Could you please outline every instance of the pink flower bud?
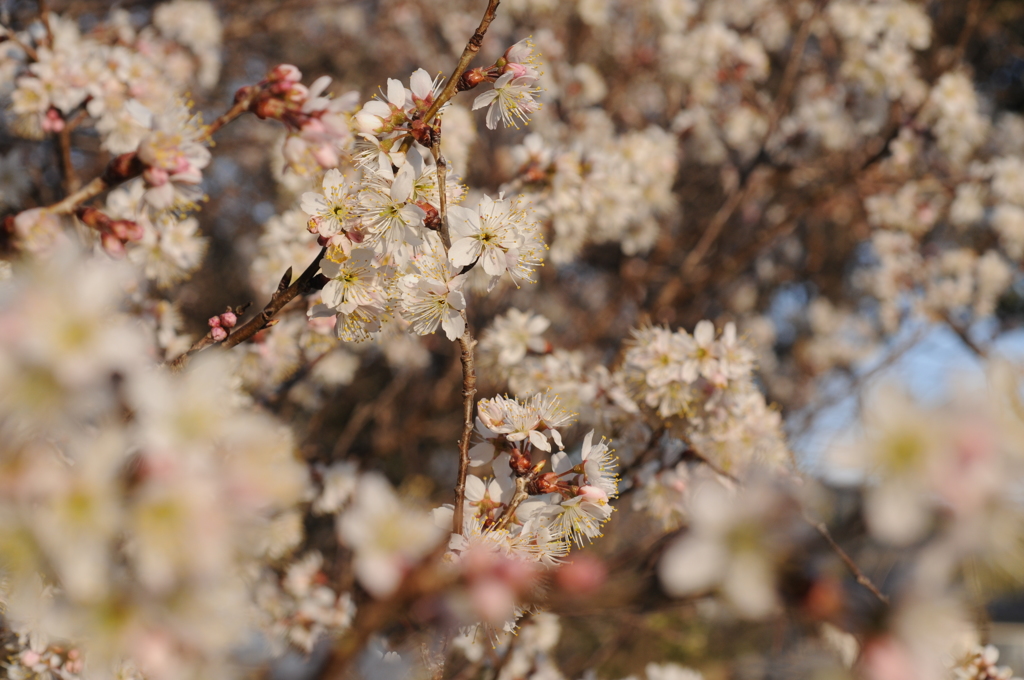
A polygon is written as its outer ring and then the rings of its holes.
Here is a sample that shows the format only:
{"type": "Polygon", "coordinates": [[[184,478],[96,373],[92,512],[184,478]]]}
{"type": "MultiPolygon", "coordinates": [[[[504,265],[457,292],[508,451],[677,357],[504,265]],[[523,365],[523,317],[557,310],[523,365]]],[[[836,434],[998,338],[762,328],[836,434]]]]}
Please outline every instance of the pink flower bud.
{"type": "Polygon", "coordinates": [[[228,311],[223,313],[218,317],[221,323],[222,327],[229,328],[233,328],[237,323],[237,317],[232,311],[228,311]]]}
{"type": "Polygon", "coordinates": [[[304,104],[309,98],[309,92],[308,88],[300,83],[292,83],[287,91],[283,92],[283,98],[288,102],[292,104],[304,104]]]}
{"type": "Polygon", "coordinates": [[[42,128],[44,131],[56,133],[61,132],[65,126],[65,122],[60,113],[57,109],[51,108],[46,113],[42,122],[42,128]]]}
{"type": "Polygon", "coordinates": [[[101,244],[104,250],[112,257],[119,259],[125,255],[125,251],[124,244],[121,240],[111,233],[108,232],[101,235],[101,244]]]}
{"type": "Polygon", "coordinates": [[[522,77],[528,74],[529,72],[526,66],[516,63],[510,63],[505,66],[504,73],[513,72],[513,79],[522,77]]]}
{"type": "Polygon", "coordinates": [[[266,80],[272,81],[299,82],[302,77],[301,71],[296,66],[289,64],[280,64],[270,71],[266,80]]]}
{"type": "Polygon", "coordinates": [[[585,500],[595,503],[606,503],[608,500],[608,496],[606,492],[600,488],[594,486],[586,485],[579,488],[577,495],[584,497],[585,500]]]}
{"type": "Polygon", "coordinates": [[[210,334],[212,338],[215,342],[221,342],[228,337],[227,331],[222,328],[218,327],[211,328],[210,334]]]}
{"type": "Polygon", "coordinates": [[[340,159],[336,150],[331,145],[324,143],[312,149],[313,155],[322,168],[332,168],[337,167],[340,159]]]}
{"type": "Polygon", "coordinates": [[[114,220],[109,223],[109,231],[123,241],[140,241],[144,235],[144,230],[138,223],[128,220],[114,220]]]}
{"type": "Polygon", "coordinates": [[[21,653],[21,661],[22,665],[29,667],[33,666],[41,661],[41,656],[37,652],[27,649],[21,653]]]}
{"type": "Polygon", "coordinates": [[[216,328],[220,327],[222,322],[220,316],[215,316],[208,319],[208,325],[212,328],[216,328]]]}
{"type": "Polygon", "coordinates": [[[143,176],[148,185],[155,187],[162,186],[169,181],[169,173],[164,169],[156,167],[149,167],[143,172],[143,176]]]}
{"type": "Polygon", "coordinates": [[[278,119],[282,117],[287,110],[288,107],[286,103],[278,99],[266,97],[259,99],[252,108],[253,113],[258,117],[262,119],[278,119]]]}

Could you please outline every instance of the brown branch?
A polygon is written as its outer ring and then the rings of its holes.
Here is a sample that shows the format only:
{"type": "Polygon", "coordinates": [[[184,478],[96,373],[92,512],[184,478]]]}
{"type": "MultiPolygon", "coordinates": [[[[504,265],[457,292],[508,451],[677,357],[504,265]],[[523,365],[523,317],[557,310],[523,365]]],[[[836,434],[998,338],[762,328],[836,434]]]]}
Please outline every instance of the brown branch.
{"type": "Polygon", "coordinates": [[[74,168],[71,155],[71,133],[73,129],[71,125],[66,123],[62,130],[55,135],[57,143],[63,187],[66,195],[75,193],[80,187],[80,181],[74,168]]]}
{"type": "Polygon", "coordinates": [[[371,401],[361,403],[354,409],[336,442],[332,452],[332,460],[338,460],[343,459],[365,425],[374,417],[386,412],[389,406],[405,388],[409,381],[411,374],[407,371],[403,371],[396,375],[379,395],[371,401]]]}
{"type": "Polygon", "coordinates": [[[463,520],[466,484],[470,460],[469,453],[471,437],[473,432],[476,388],[476,376],[473,350],[475,344],[465,312],[461,312],[466,325],[465,332],[458,340],[461,350],[461,361],[463,372],[463,431],[459,443],[459,460],[458,477],[455,489],[455,503],[453,519],[453,532],[460,535],[463,533],[463,520]]]}
{"type": "Polygon", "coordinates": [[[860,569],[853,560],[834,539],[825,523],[816,521],[805,512],[802,515],[804,520],[818,532],[853,575],[858,583],[870,592],[882,603],[886,605],[890,602],[888,596],[882,593],[874,584],[860,569]]]}
{"type": "MultiPolygon", "coordinates": [[[[105,191],[130,178],[126,177],[117,182],[110,182],[107,178],[107,172],[102,176],[96,177],[83,187],[72,193],[57,203],[52,205],[48,210],[55,214],[70,214],[83,203],[100,195],[105,191]]],[[[139,173],[135,173],[132,177],[141,175],[141,169],[139,173]]]]}
{"type": "Polygon", "coordinates": [[[979,24],[981,16],[987,8],[988,3],[981,0],[970,0],[965,17],[964,24],[949,62],[950,66],[955,65],[962,61],[966,48],[971,36],[979,24]]]}
{"type": "MultiPolygon", "coordinates": [[[[694,270],[720,235],[722,230],[739,205],[749,192],[751,185],[746,178],[742,182],[742,186],[735,188],[730,194],[714,216],[695,247],[688,253],[682,264],[681,278],[685,280],[690,278],[694,270]]],[[[668,305],[670,300],[663,302],[668,305]]],[[[749,173],[745,176],[748,177],[753,173],[749,173]]],[[[661,297],[665,297],[664,293],[661,297]]]]}
{"type": "Polygon", "coordinates": [[[518,507],[530,496],[526,489],[529,482],[529,477],[516,477],[515,482],[515,492],[502,514],[494,524],[492,530],[500,530],[506,528],[513,518],[518,507]]]}
{"type": "MultiPolygon", "coordinates": [[[[261,312],[234,331],[221,343],[224,348],[230,348],[248,340],[268,325],[277,313],[292,300],[298,296],[307,294],[314,289],[313,281],[319,270],[320,263],[328,248],[324,247],[307,267],[295,282],[285,288],[279,287],[261,312]]],[[[290,277],[290,267],[285,276],[290,277]]],[[[282,278],[281,285],[286,281],[282,278]]]]}
{"type": "Polygon", "coordinates": [[[53,49],[53,32],[49,17],[49,10],[47,0],[38,0],[40,18],[44,26],[47,38],[47,46],[53,49]]]}
{"type": "Polygon", "coordinates": [[[227,111],[220,116],[207,126],[203,133],[198,137],[196,141],[203,142],[210,140],[213,135],[223,127],[248,111],[253,102],[256,98],[262,92],[262,88],[253,87],[249,94],[238,101],[227,111]]]}
{"type": "Polygon", "coordinates": [[[5,40],[9,41],[13,43],[22,50],[31,61],[35,62],[39,61],[38,53],[34,48],[21,40],[11,28],[3,27],[7,32],[0,39],[0,41],[5,40]]]}
{"type": "Polygon", "coordinates": [[[468,42],[455,68],[438,97],[424,115],[423,122],[429,124],[442,106],[456,94],[459,83],[463,74],[474,57],[479,52],[484,36],[495,16],[500,0],[489,0],[488,4],[480,23],[473,35],[468,42]]]}
{"type": "Polygon", "coordinates": [[[793,89],[812,26],[825,3],[819,1],[813,13],[802,22],[794,41],[769,117],[767,129],[758,152],[751,163],[740,171],[740,180],[738,186],[732,190],[707,227],[696,245],[687,255],[682,264],[680,279],[673,280],[659,295],[658,306],[663,307],[671,303],[684,283],[692,281],[695,270],[720,235],[726,224],[749,193],[751,186],[750,180],[755,170],[768,160],[767,147],[783,116],[789,107],[788,103],[793,89]]]}
{"type": "Polygon", "coordinates": [[[212,330],[197,340],[183,353],[168,364],[173,371],[178,371],[183,369],[191,355],[202,350],[211,345],[216,344],[216,340],[212,339],[212,330]]]}
{"type": "MultiPolygon", "coordinates": [[[[319,265],[327,249],[323,248],[294,283],[288,285],[292,272],[291,267],[286,271],[271,299],[260,313],[238,328],[219,344],[227,349],[233,347],[249,339],[272,323],[276,314],[294,298],[311,292],[315,287],[313,282],[319,270],[319,265]]],[[[208,332],[204,337],[199,339],[184,353],[173,360],[169,365],[175,371],[183,368],[191,355],[217,343],[208,332]]]]}
{"type": "Polygon", "coordinates": [[[446,160],[441,153],[440,144],[440,132],[438,131],[431,146],[431,150],[436,166],[437,181],[439,196],[440,235],[446,252],[451,246],[449,227],[447,216],[447,206],[446,185],[447,165],[446,160]]]}
{"type": "Polygon", "coordinates": [[[989,352],[987,348],[983,347],[973,340],[968,333],[968,329],[956,322],[945,312],[940,312],[939,315],[946,325],[955,332],[962,342],[980,358],[986,360],[989,356],[989,352]]]}

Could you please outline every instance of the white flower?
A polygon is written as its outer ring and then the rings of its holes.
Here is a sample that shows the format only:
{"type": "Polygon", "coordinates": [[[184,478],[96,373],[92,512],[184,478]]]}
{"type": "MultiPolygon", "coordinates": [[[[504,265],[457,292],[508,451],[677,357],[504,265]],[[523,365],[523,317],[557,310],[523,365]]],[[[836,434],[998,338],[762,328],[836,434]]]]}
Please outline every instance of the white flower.
{"type": "MultiPolygon", "coordinates": [[[[370,178],[360,191],[358,212],[368,233],[368,244],[373,246],[379,255],[398,255],[402,253],[408,256],[407,249],[422,244],[421,229],[426,214],[421,208],[409,202],[413,194],[415,170],[411,164],[405,163],[392,180],[383,170],[370,178]]],[[[390,165],[386,171],[390,174],[390,165]]]]}
{"type": "Polygon", "coordinates": [[[325,174],[322,184],[322,192],[307,192],[302,195],[301,208],[311,219],[311,228],[315,227],[315,232],[326,237],[332,237],[346,230],[346,224],[352,216],[353,204],[353,197],[349,192],[349,187],[343,175],[336,169],[332,168],[325,174]]]}
{"type": "Polygon", "coordinates": [[[458,205],[449,208],[449,222],[452,233],[452,246],[448,255],[454,266],[460,268],[468,266],[479,260],[492,285],[507,271],[514,281],[520,278],[528,280],[541,258],[540,252],[539,229],[534,221],[529,218],[527,212],[500,196],[496,201],[484,195],[475,211],[458,205]]]}
{"type": "Polygon", "coordinates": [[[412,324],[413,331],[421,335],[434,333],[439,325],[443,328],[449,340],[455,340],[465,332],[465,320],[462,314],[466,307],[466,301],[462,289],[466,277],[456,273],[437,250],[422,254],[413,261],[420,274],[407,274],[398,282],[402,292],[402,310],[404,315],[412,324]]]}
{"type": "Polygon", "coordinates": [[[485,122],[489,129],[496,129],[499,116],[505,127],[519,127],[518,122],[529,123],[529,115],[540,108],[540,104],[534,99],[534,95],[540,92],[541,88],[533,87],[538,78],[527,75],[516,77],[515,71],[510,71],[501,76],[494,82],[493,89],[478,95],[473,104],[473,111],[489,105],[485,122]]]}

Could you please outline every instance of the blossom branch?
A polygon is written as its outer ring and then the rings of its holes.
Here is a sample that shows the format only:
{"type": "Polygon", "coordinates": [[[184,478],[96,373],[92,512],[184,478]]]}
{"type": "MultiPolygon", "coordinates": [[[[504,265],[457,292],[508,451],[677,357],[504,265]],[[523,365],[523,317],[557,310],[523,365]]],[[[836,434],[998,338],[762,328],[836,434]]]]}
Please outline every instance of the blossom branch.
{"type": "MultiPolygon", "coordinates": [[[[141,175],[145,168],[142,162],[137,158],[136,153],[132,152],[117,157],[110,162],[104,173],[57,203],[50,206],[47,211],[53,214],[70,214],[80,205],[100,195],[109,189],[141,175]]],[[[226,112],[212,122],[198,139],[200,142],[209,140],[214,133],[246,111],[262,90],[257,87],[240,99],[226,112]]]]}
{"type": "Polygon", "coordinates": [[[474,427],[474,416],[476,389],[476,378],[474,358],[474,348],[475,342],[464,310],[462,314],[465,324],[465,331],[459,340],[463,373],[463,430],[459,445],[459,462],[458,477],[455,489],[455,505],[453,519],[453,532],[460,535],[463,533],[463,518],[467,478],[470,461],[469,453],[471,437],[474,427]]]}
{"type": "Polygon", "coordinates": [[[889,605],[890,601],[887,595],[883,594],[874,584],[869,577],[864,574],[853,560],[834,539],[825,523],[816,521],[805,512],[802,518],[818,532],[853,575],[858,583],[872,594],[883,604],[889,605]]]}
{"type": "Polygon", "coordinates": [[[0,42],[5,40],[11,42],[24,52],[30,61],[37,62],[38,60],[38,53],[34,48],[18,38],[12,28],[2,27],[6,34],[0,37],[0,42]]]}
{"type": "Polygon", "coordinates": [[[451,248],[451,243],[447,213],[446,179],[447,173],[447,162],[440,150],[440,125],[438,125],[438,134],[434,135],[431,151],[436,167],[439,201],[440,235],[446,251],[451,248]]]}
{"type": "MultiPolygon", "coordinates": [[[[291,277],[291,267],[286,271],[277,289],[267,304],[261,312],[223,339],[220,343],[226,349],[242,343],[273,323],[275,315],[297,296],[306,294],[317,288],[314,280],[319,270],[320,262],[327,251],[324,247],[294,283],[287,284],[291,277]]],[[[172,361],[170,365],[172,369],[179,370],[184,367],[191,355],[219,342],[214,333],[217,329],[211,328],[210,332],[198,340],[184,353],[172,361]]]]}
{"type": "Polygon", "coordinates": [[[500,530],[506,528],[514,516],[516,511],[521,503],[525,501],[529,496],[527,489],[530,477],[516,477],[515,482],[516,488],[513,496],[493,527],[494,530],[500,530]]]}
{"type": "Polygon", "coordinates": [[[739,169],[739,183],[729,193],[725,201],[714,215],[695,246],[684,259],[679,276],[671,280],[659,294],[656,307],[663,308],[671,305],[686,283],[693,283],[698,279],[697,268],[721,234],[729,220],[750,193],[752,176],[757,168],[768,161],[767,147],[783,116],[788,109],[788,105],[813,23],[826,3],[820,1],[815,7],[813,13],[803,21],[794,41],[769,117],[767,129],[764,135],[758,152],[747,166],[739,169]]]}
{"type": "Polygon", "coordinates": [[[222,345],[226,348],[231,348],[249,339],[268,325],[278,312],[293,299],[313,291],[316,287],[314,280],[319,270],[320,262],[327,252],[324,246],[295,282],[282,290],[276,291],[262,311],[229,335],[222,345]]]}
{"type": "Polygon", "coordinates": [[[47,0],[38,0],[38,4],[41,21],[45,29],[47,40],[47,45],[52,48],[53,46],[53,32],[49,17],[49,10],[47,0]]]}
{"type": "Polygon", "coordinates": [[[468,42],[455,68],[441,92],[424,115],[423,122],[429,124],[440,108],[456,94],[462,76],[475,56],[480,50],[484,36],[495,16],[500,0],[489,0],[488,4],[480,23],[473,35],[468,42]]]}

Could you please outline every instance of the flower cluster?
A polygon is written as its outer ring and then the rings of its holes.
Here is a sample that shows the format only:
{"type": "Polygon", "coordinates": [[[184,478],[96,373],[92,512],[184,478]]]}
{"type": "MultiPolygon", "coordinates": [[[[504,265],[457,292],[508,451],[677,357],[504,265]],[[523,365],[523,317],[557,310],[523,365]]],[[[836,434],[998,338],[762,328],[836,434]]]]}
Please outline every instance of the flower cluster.
{"type": "Polygon", "coordinates": [[[464,190],[453,180],[446,182],[452,245],[448,250],[437,232],[440,203],[436,164],[416,146],[408,151],[364,155],[363,180],[353,186],[339,171],[329,171],[323,181],[322,191],[303,194],[302,209],[310,216],[309,227],[329,249],[320,270],[329,280],[323,288],[323,303],[310,311],[312,317],[336,317],[336,336],[347,341],[363,340],[379,332],[384,322],[399,316],[409,322],[414,333],[427,336],[441,327],[451,340],[464,334],[465,270],[478,264],[494,286],[506,273],[513,282],[532,281],[534,270],[541,262],[544,248],[539,229],[527,210],[508,199],[483,197],[474,211],[455,204],[464,190]]]}
{"type": "MultiPolygon", "coordinates": [[[[154,17],[154,27],[135,31],[127,11],[118,10],[111,13],[105,30],[83,36],[75,22],[52,13],[47,21],[52,39],[36,46],[34,59],[23,53],[24,70],[17,76],[9,110],[14,117],[12,130],[31,139],[62,131],[69,125],[79,125],[78,118],[86,115],[93,120],[103,148],[113,154],[132,153],[149,133],[149,126],[142,111],[161,112],[174,107],[184,89],[196,78],[207,88],[215,83],[219,69],[220,23],[208,2],[176,0],[161,7],[154,17]],[[202,17],[203,34],[185,30],[177,21],[186,11],[194,18],[202,17]]],[[[19,36],[24,44],[33,42],[28,31],[19,36]]]]}
{"type": "Polygon", "coordinates": [[[634,330],[632,344],[626,354],[622,370],[638,401],[655,410],[659,417],[671,421],[681,437],[702,454],[726,470],[742,469],[753,462],[771,465],[783,465],[788,457],[778,413],[770,409],[752,380],[753,354],[738,338],[734,323],[727,324],[721,336],[717,338],[713,324],[706,320],[698,323],[692,335],[682,330],[673,332],[662,327],[648,327],[634,330]]]}
{"type": "Polygon", "coordinates": [[[331,82],[331,77],[322,76],[308,87],[301,85],[302,74],[298,68],[289,64],[283,64],[274,68],[265,79],[254,85],[241,88],[235,96],[237,102],[247,101],[249,110],[262,119],[278,120],[284,123],[288,131],[283,150],[285,160],[294,171],[303,175],[338,166],[341,158],[352,151],[353,137],[350,127],[350,115],[358,101],[358,93],[353,91],[337,98],[331,98],[325,94],[331,82]]]}
{"type": "MultiPolygon", "coordinates": [[[[0,405],[5,496],[0,511],[4,515],[5,575],[10,589],[5,614],[45,642],[19,654],[21,665],[33,667],[48,658],[46,638],[83,641],[92,668],[105,669],[127,655],[149,678],[176,678],[221,667],[226,651],[244,635],[247,592],[238,571],[260,558],[279,514],[302,498],[307,473],[292,457],[291,434],[267,416],[245,405],[244,397],[233,389],[230,365],[225,357],[205,357],[185,373],[173,375],[154,371],[147,357],[154,352],[146,335],[125,312],[125,288],[132,284],[131,272],[68,248],[56,252],[48,262],[22,266],[0,289],[0,378],[6,386],[0,405]]],[[[72,672],[76,656],[68,650],[59,659],[72,672]]],[[[292,546],[302,537],[299,525],[283,540],[292,546]]]]}
{"type": "MultiPolygon", "coordinates": [[[[574,417],[549,395],[536,395],[525,402],[504,397],[479,400],[476,432],[482,440],[470,450],[472,468],[483,471],[490,465],[491,478],[471,474],[467,478],[462,531],[452,534],[449,558],[458,565],[469,586],[476,613],[487,623],[509,630],[522,612],[517,605],[518,598],[534,589],[541,567],[558,565],[574,545],[579,547],[601,535],[601,528],[612,514],[611,501],[618,495],[617,458],[604,439],[595,443],[593,430],[585,436],[578,454],[565,453],[560,429],[568,425],[574,417]]],[[[447,505],[434,513],[439,526],[451,527],[454,509],[447,505]]]]}
{"type": "Polygon", "coordinates": [[[590,111],[563,134],[547,136],[536,133],[529,135],[513,150],[514,180],[509,186],[522,186],[543,220],[550,224],[553,233],[552,260],[559,265],[576,258],[586,243],[618,242],[624,253],[631,255],[646,252],[652,247],[658,232],[658,219],[672,213],[676,205],[671,190],[678,163],[672,135],[656,126],[625,134],[616,134],[612,122],[602,111],[590,111]]]}

